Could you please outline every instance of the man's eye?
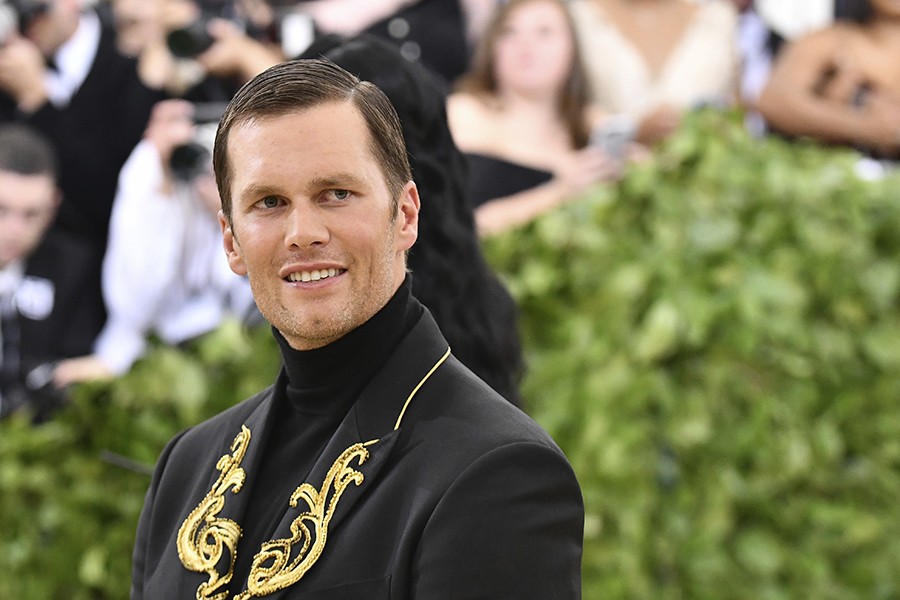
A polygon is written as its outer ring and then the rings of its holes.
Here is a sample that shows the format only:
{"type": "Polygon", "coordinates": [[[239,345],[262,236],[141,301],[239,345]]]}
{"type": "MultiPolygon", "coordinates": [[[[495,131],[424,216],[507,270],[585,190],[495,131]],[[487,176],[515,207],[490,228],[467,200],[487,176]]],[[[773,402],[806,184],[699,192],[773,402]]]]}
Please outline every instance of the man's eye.
{"type": "Polygon", "coordinates": [[[259,202],[265,207],[268,208],[274,208],[278,206],[279,202],[278,198],[272,196],[268,196],[264,198],[259,202]]]}
{"type": "Polygon", "coordinates": [[[333,195],[335,199],[340,200],[345,200],[350,196],[350,192],[347,190],[333,190],[333,195]]]}

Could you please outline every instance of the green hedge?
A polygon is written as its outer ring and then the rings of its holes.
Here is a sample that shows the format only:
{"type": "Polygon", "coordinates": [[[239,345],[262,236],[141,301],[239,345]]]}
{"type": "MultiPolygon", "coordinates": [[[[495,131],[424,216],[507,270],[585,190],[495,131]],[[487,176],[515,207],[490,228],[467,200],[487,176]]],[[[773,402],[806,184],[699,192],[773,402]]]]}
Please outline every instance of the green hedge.
{"type": "Polygon", "coordinates": [[[129,597],[131,555],[137,521],[154,462],[166,442],[180,430],[235,403],[268,385],[278,372],[278,351],[268,327],[243,332],[236,323],[230,322],[186,349],[157,347],[126,376],[108,384],[84,386],[77,390],[70,405],[49,422],[33,428],[25,413],[0,423],[0,590],[0,600],[119,600],[129,597]]]}
{"type": "Polygon", "coordinates": [[[532,414],[550,430],[572,460],[583,487],[587,509],[584,598],[699,599],[870,599],[900,597],[900,232],[900,180],[865,182],[854,175],[856,154],[775,139],[753,140],[743,131],[739,115],[705,112],[692,115],[686,129],[647,163],[631,170],[621,183],[487,245],[491,262],[503,273],[520,304],[530,370],[525,391],[532,414]]]}
{"type": "MultiPolygon", "coordinates": [[[[900,597],[900,354],[898,295],[900,291],[900,179],[865,182],[855,176],[853,153],[774,139],[750,140],[736,114],[703,112],[692,115],[682,132],[615,186],[598,190],[520,230],[486,241],[486,252],[520,303],[529,371],[524,387],[529,411],[553,434],[573,462],[583,487],[587,511],[584,568],[585,599],[871,599],[900,597]]],[[[24,416],[0,422],[0,600],[113,600],[127,597],[134,529],[155,456],[172,434],[265,386],[275,376],[277,349],[267,328],[243,333],[231,323],[187,349],[156,348],[127,376],[108,384],[80,387],[71,404],[49,423],[33,428],[24,416]]]]}

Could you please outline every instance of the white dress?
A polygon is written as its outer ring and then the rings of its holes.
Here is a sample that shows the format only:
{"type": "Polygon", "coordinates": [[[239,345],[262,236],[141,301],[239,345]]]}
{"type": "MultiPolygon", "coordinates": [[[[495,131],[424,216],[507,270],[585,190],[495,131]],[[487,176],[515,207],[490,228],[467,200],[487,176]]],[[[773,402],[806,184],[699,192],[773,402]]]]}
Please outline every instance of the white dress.
{"type": "Polygon", "coordinates": [[[711,0],[698,5],[693,22],[689,24],[659,73],[652,73],[642,54],[605,15],[602,8],[593,0],[570,0],[569,6],[576,25],[576,35],[590,82],[592,100],[606,111],[640,116],[660,104],[667,104],[683,109],[688,109],[704,104],[728,103],[734,92],[738,66],[737,51],[737,15],[732,5],[722,0],[711,0]]]}

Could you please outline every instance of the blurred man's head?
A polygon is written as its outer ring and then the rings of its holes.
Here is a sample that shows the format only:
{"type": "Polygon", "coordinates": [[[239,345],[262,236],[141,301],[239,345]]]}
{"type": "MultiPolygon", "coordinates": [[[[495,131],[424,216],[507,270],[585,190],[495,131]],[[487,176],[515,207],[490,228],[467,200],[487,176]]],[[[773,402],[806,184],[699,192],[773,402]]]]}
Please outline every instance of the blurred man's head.
{"type": "Polygon", "coordinates": [[[55,152],[49,141],[33,130],[23,125],[5,124],[0,126],[0,269],[4,268],[13,261],[27,257],[38,245],[55,217],[60,197],[56,184],[57,166],[55,152]]]}
{"type": "Polygon", "coordinates": [[[44,56],[51,56],[66,42],[73,36],[78,27],[79,20],[84,4],[84,0],[16,0],[20,7],[19,12],[27,17],[24,22],[20,23],[22,35],[32,41],[40,50],[44,56]]]}

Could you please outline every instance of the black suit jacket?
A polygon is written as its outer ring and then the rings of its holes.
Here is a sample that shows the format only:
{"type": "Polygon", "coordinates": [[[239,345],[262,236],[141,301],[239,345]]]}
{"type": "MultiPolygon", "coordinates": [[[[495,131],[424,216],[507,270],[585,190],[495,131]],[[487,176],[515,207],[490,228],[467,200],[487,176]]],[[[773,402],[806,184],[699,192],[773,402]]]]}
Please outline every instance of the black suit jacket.
{"type": "Polygon", "coordinates": [[[18,313],[23,367],[30,368],[39,363],[89,354],[103,324],[84,295],[84,281],[97,274],[89,252],[79,241],[62,234],[50,232],[26,262],[25,277],[17,295],[18,313]]]}
{"type": "Polygon", "coordinates": [[[87,249],[77,241],[61,234],[50,232],[26,261],[24,275],[15,292],[15,321],[3,322],[4,336],[8,333],[5,328],[12,326],[15,350],[4,347],[3,367],[0,371],[0,415],[5,415],[28,404],[34,412],[35,421],[41,421],[50,416],[65,398],[51,386],[52,365],[56,360],[89,354],[102,325],[94,304],[84,293],[84,284],[91,276],[96,266],[87,249]]]}
{"type": "MultiPolygon", "coordinates": [[[[579,598],[584,505],[575,475],[561,450],[537,424],[494,392],[453,357],[427,310],[359,396],[295,497],[296,508],[289,507],[287,498],[271,498],[285,506],[284,517],[263,551],[237,546],[237,553],[252,552],[261,560],[258,580],[267,599],[529,599],[579,598]],[[302,549],[305,527],[311,546],[302,549]]],[[[201,585],[211,595],[222,590],[215,582],[228,573],[231,543],[239,537],[239,525],[265,442],[273,395],[273,387],[172,439],[159,460],[140,520],[134,556],[132,599],[194,598],[201,585]]],[[[284,464],[285,477],[301,478],[284,464]]]]}

